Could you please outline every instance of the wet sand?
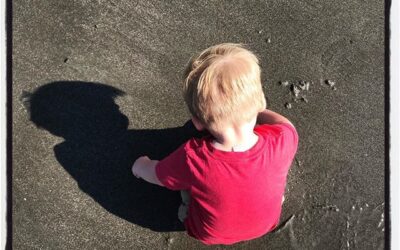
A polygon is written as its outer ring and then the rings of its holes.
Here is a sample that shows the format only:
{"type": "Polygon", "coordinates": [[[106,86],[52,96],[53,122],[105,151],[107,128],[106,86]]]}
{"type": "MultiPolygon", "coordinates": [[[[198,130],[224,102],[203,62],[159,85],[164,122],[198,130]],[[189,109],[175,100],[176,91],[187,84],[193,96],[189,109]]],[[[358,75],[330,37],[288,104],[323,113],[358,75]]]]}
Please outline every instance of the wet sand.
{"type": "Polygon", "coordinates": [[[260,57],[263,72],[263,85],[270,108],[288,117],[297,127],[300,138],[299,150],[290,172],[280,226],[277,230],[261,238],[227,247],[214,245],[211,249],[384,249],[384,22],[383,3],[352,0],[344,2],[276,1],[222,1],[187,1],[180,3],[136,1],[39,1],[31,2],[16,0],[13,4],[13,243],[14,249],[208,249],[186,235],[175,215],[179,206],[179,194],[143,182],[130,175],[130,165],[137,156],[145,153],[159,160],[191,136],[197,136],[190,124],[183,125],[189,118],[180,93],[180,81],[185,64],[194,53],[212,45],[223,42],[245,43],[260,57]]]}

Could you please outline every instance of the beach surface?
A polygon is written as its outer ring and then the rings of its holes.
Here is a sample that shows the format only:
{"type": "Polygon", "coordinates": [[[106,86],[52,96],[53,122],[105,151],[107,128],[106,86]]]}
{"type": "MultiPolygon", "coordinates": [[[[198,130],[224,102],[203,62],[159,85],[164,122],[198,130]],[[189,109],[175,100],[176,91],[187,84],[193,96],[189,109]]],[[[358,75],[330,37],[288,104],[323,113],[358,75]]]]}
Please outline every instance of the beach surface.
{"type": "Polygon", "coordinates": [[[13,249],[373,249],[384,249],[384,3],[377,1],[205,1],[61,1],[30,1],[14,0],[13,5],[12,158],[12,193],[13,249]],[[161,160],[191,136],[199,136],[188,121],[190,117],[181,94],[182,72],[191,56],[207,47],[224,42],[244,43],[259,56],[262,69],[262,82],[269,108],[286,116],[295,124],[300,137],[299,149],[289,174],[280,225],[277,230],[258,239],[229,246],[205,246],[188,236],[176,217],[180,201],[179,193],[146,183],[131,176],[130,167],[138,156],[145,155],[161,160]]]}

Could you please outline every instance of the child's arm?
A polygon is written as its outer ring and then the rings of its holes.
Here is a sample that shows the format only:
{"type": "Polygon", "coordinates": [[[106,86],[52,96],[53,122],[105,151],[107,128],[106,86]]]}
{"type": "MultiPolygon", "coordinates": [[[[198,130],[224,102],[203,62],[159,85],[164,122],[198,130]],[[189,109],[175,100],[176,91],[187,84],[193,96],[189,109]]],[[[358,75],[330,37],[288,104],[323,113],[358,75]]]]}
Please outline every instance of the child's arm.
{"type": "Polygon", "coordinates": [[[143,178],[145,181],[162,186],[164,185],[159,181],[156,174],[155,169],[155,168],[158,162],[157,160],[152,160],[150,159],[146,156],[142,156],[137,159],[132,167],[132,173],[138,178],[143,178]]]}
{"type": "Polygon", "coordinates": [[[265,110],[259,113],[257,117],[257,124],[268,124],[287,123],[293,125],[288,119],[281,115],[277,113],[267,109],[265,109],[265,110]]]}

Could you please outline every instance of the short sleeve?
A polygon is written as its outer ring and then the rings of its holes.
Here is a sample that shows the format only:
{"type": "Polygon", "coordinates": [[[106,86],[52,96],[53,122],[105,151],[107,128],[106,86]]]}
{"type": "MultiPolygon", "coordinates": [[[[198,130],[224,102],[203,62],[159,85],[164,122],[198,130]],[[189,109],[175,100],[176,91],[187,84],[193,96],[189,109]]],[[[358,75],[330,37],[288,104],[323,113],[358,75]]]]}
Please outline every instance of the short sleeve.
{"type": "Polygon", "coordinates": [[[156,174],[161,183],[166,187],[173,190],[184,190],[189,189],[192,177],[191,172],[189,166],[186,161],[185,143],[176,150],[165,158],[158,162],[155,168],[156,174]]]}
{"type": "Polygon", "coordinates": [[[256,131],[265,137],[268,142],[269,147],[269,156],[271,159],[276,170],[282,174],[286,174],[290,166],[297,151],[299,138],[297,132],[295,128],[292,124],[286,123],[279,123],[281,124],[265,125],[257,126],[256,131]]]}

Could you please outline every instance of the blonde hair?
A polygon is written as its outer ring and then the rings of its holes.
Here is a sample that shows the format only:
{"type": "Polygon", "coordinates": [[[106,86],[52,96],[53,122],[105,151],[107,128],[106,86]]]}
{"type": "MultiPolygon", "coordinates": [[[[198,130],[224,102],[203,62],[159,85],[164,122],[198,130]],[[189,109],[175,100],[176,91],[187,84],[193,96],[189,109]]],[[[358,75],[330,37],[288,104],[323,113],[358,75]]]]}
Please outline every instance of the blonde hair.
{"type": "Polygon", "coordinates": [[[186,69],[185,74],[183,93],[185,101],[191,114],[201,122],[209,129],[217,131],[224,124],[240,124],[244,122],[249,122],[256,117],[258,113],[265,109],[266,103],[261,84],[259,62],[256,56],[240,44],[226,43],[213,46],[201,52],[198,56],[191,59],[186,69]]]}

